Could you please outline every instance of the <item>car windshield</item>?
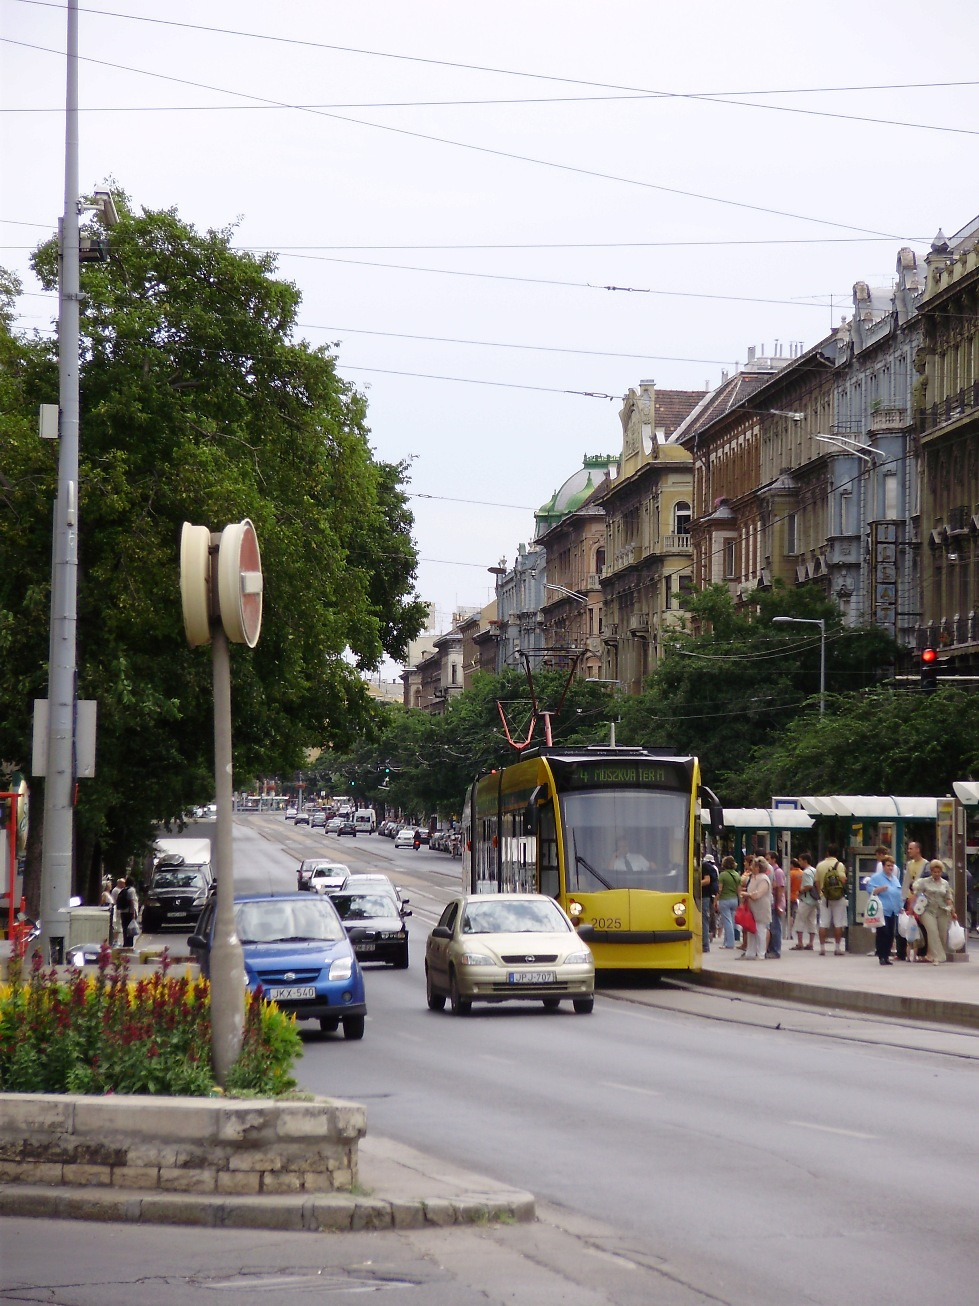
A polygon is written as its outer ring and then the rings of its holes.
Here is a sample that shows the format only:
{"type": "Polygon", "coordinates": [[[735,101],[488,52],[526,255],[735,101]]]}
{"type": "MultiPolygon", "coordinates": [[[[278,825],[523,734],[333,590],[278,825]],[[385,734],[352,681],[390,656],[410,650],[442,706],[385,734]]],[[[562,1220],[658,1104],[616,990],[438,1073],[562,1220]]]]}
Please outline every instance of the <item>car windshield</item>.
{"type": "Polygon", "coordinates": [[[332,901],[340,917],[345,921],[360,920],[398,915],[399,910],[398,905],[393,896],[380,892],[370,893],[346,893],[333,895],[332,901]]]}
{"type": "Polygon", "coordinates": [[[154,890],[159,889],[193,889],[197,891],[203,888],[203,880],[199,872],[186,870],[166,870],[157,872],[153,877],[151,886],[154,890]]]}
{"type": "Polygon", "coordinates": [[[324,900],[316,895],[304,894],[302,901],[290,899],[267,899],[237,903],[235,913],[237,931],[242,944],[309,940],[333,941],[343,937],[344,933],[336,914],[324,900]]]}
{"type": "Polygon", "coordinates": [[[689,856],[689,797],[685,792],[624,790],[568,793],[562,797],[562,817],[567,840],[568,890],[583,892],[623,888],[640,888],[664,891],[681,891],[686,887],[689,856]]]}
{"type": "Polygon", "coordinates": [[[468,934],[543,932],[555,932],[568,931],[571,927],[559,908],[548,899],[526,900],[504,898],[498,901],[474,901],[467,905],[462,924],[462,933],[468,934]]]}

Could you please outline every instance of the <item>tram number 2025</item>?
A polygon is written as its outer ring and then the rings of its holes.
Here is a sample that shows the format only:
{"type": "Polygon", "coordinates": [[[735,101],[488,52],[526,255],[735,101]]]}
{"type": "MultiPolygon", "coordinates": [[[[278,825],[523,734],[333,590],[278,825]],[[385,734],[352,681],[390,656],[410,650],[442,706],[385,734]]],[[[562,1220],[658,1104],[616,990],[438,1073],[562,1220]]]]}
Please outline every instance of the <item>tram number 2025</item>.
{"type": "Polygon", "coordinates": [[[609,930],[618,930],[622,928],[622,923],[621,918],[613,917],[598,917],[593,920],[593,925],[595,928],[609,930]]]}

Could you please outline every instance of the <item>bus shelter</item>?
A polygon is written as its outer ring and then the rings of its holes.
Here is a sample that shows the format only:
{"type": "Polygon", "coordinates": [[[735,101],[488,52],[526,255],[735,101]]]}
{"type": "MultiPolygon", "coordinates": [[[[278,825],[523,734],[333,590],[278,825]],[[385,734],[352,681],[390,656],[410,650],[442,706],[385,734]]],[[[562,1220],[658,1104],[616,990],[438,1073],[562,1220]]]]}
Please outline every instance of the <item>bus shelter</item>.
{"type": "Polygon", "coordinates": [[[826,796],[800,796],[795,800],[801,809],[811,815],[818,826],[821,849],[827,842],[836,842],[849,873],[850,924],[863,926],[867,897],[866,882],[876,869],[879,848],[887,849],[903,871],[906,841],[917,838],[925,856],[940,856],[949,869],[949,876],[958,899],[956,878],[961,879],[964,909],[965,875],[955,876],[955,866],[964,867],[964,855],[956,857],[954,831],[956,824],[955,799],[923,796],[865,795],[830,795],[826,796]]]}
{"type": "MultiPolygon", "coordinates": [[[[726,835],[733,835],[732,852],[738,860],[739,870],[743,870],[744,856],[753,853],[776,852],[781,866],[787,871],[792,852],[793,834],[797,839],[814,826],[813,816],[801,808],[724,808],[724,830],[726,835]]],[[[808,846],[807,838],[803,846],[808,846]]]]}

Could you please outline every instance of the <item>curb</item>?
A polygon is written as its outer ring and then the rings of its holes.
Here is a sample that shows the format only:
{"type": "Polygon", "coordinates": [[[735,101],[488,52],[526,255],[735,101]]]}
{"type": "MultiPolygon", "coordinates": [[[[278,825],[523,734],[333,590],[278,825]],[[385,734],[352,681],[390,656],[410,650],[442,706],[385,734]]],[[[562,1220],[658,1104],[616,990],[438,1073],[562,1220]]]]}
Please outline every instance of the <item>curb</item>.
{"type": "Polygon", "coordinates": [[[289,1231],[344,1232],[483,1225],[496,1222],[523,1223],[536,1221],[535,1196],[519,1190],[482,1194],[477,1192],[451,1197],[420,1199],[388,1199],[339,1193],[295,1196],[217,1196],[106,1189],[99,1190],[19,1185],[0,1185],[0,1217],[18,1217],[289,1231]]]}
{"type": "Polygon", "coordinates": [[[685,977],[688,982],[699,987],[750,994],[754,996],[771,997],[806,1005],[836,1008],[869,1014],[911,1018],[934,1023],[979,1028],[979,1005],[955,1000],[841,989],[753,975],[731,974],[703,970],[685,977]]]}

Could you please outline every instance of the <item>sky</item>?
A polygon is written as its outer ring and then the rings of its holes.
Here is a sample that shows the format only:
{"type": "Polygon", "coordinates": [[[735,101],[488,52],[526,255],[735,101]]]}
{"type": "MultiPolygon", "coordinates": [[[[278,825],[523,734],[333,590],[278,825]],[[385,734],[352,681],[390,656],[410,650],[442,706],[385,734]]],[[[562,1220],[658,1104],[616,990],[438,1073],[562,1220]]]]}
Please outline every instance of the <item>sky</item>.
{"type": "MultiPolygon", "coordinates": [[[[84,0],[80,6],[80,179],[83,192],[112,181],[140,208],[173,208],[200,229],[234,224],[239,247],[278,253],[278,273],[302,289],[298,336],[336,348],[340,373],[365,393],[376,457],[409,463],[421,592],[446,630],[454,610],[491,600],[495,566],[533,538],[533,513],[589,455],[621,450],[621,398],[644,378],[664,389],[707,389],[756,351],[811,347],[850,311],[854,281],[889,287],[901,245],[924,254],[940,226],[949,236],[979,212],[975,162],[979,131],[979,6],[876,0],[751,6],[704,0],[669,6],[644,0],[500,0],[491,7],[438,0],[281,0],[272,6],[247,0],[84,0]]],[[[23,277],[20,327],[49,332],[57,307],[28,272],[29,249],[52,232],[64,205],[65,4],[50,0],[0,0],[0,263],[23,277]]]]}

